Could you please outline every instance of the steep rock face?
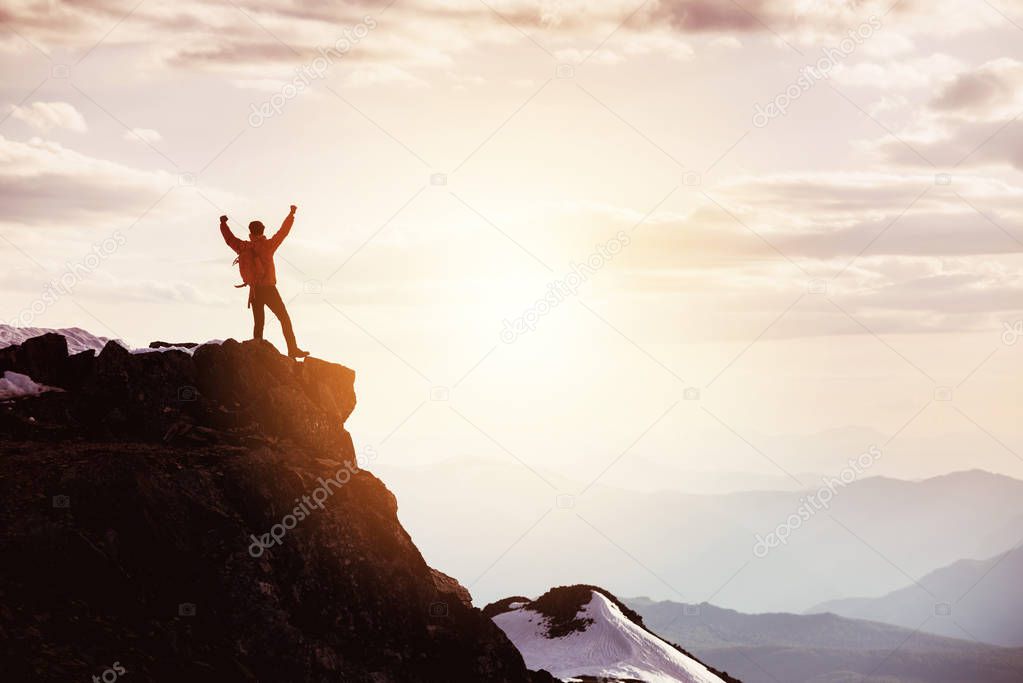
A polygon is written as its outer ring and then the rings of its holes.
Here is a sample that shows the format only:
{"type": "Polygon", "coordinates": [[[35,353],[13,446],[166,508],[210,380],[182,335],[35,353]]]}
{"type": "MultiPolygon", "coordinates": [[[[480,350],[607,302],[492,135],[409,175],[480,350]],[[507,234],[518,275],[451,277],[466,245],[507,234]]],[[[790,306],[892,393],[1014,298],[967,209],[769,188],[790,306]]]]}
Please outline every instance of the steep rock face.
{"type": "Polygon", "coordinates": [[[282,356],[268,344],[230,341],[185,352],[174,350],[133,355],[116,343],[71,357],[61,336],[47,335],[0,350],[0,371],[12,370],[65,390],[0,404],[0,543],[4,549],[0,585],[0,665],[11,680],[90,680],[117,665],[135,680],[423,682],[446,681],[550,681],[548,676],[527,671],[519,654],[501,631],[470,604],[469,595],[456,581],[430,568],[396,518],[396,499],[376,477],[358,467],[352,440],[342,424],[356,405],[352,370],[311,358],[300,364],[282,356]]]}

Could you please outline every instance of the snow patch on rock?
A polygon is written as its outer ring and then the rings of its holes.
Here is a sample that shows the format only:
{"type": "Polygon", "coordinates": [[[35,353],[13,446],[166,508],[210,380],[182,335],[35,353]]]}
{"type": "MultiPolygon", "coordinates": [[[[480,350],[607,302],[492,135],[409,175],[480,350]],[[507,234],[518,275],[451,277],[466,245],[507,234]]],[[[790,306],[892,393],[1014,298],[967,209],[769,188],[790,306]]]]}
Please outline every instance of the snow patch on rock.
{"type": "Polygon", "coordinates": [[[23,374],[10,371],[5,371],[0,379],[0,400],[9,400],[26,396],[35,396],[48,391],[59,391],[61,390],[37,383],[28,376],[23,374]]]}
{"type": "Polygon", "coordinates": [[[176,345],[170,345],[154,348],[148,347],[132,349],[131,353],[135,355],[150,353],[160,353],[170,351],[180,351],[192,356],[196,350],[202,346],[213,344],[219,345],[223,343],[223,340],[210,340],[202,344],[190,346],[176,345]]]}
{"type": "Polygon", "coordinates": [[[560,679],[571,681],[586,676],[641,680],[648,683],[721,683],[721,679],[704,666],[631,621],[611,600],[597,592],[592,592],[591,600],[578,612],[577,619],[593,620],[585,629],[557,638],[549,637],[546,616],[514,602],[509,610],[492,618],[521,652],[529,670],[545,669],[560,679]]]}

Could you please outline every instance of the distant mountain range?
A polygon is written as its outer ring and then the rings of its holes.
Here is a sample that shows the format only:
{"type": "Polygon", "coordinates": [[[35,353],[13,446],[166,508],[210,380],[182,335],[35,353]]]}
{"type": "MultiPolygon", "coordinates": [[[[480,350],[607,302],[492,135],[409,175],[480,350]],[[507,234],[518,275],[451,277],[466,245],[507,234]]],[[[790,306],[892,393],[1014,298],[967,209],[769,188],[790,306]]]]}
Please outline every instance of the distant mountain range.
{"type": "Polygon", "coordinates": [[[822,603],[809,611],[814,612],[830,612],[844,616],[885,622],[932,633],[1013,647],[1023,647],[1023,546],[985,560],[962,560],[924,576],[916,583],[881,597],[837,600],[822,603]]]}
{"type": "Polygon", "coordinates": [[[615,591],[697,603],[705,600],[748,612],[782,611],[800,613],[829,600],[887,594],[940,567],[968,557],[992,557],[1017,544],[1023,531],[1023,481],[974,469],[916,482],[875,477],[864,478],[837,490],[829,509],[817,512],[763,558],[753,556],[757,534],[765,535],[786,523],[821,482],[806,481],[815,488],[802,491],[760,491],[715,495],[626,490],[611,476],[591,487],[538,469],[535,473],[513,461],[461,458],[422,469],[393,466],[385,453],[372,467],[403,501],[398,513],[430,560],[460,576],[473,577],[472,593],[483,604],[513,593],[541,594],[553,583],[586,583],[615,587],[615,591]],[[489,532],[468,547],[460,539],[475,535],[482,524],[489,532]],[[536,563],[535,558],[557,556],[557,564],[536,563]]]}
{"type": "Polygon", "coordinates": [[[780,613],[746,614],[708,604],[691,604],[635,598],[624,602],[642,616],[646,625],[664,638],[679,642],[709,666],[724,670],[748,683],[983,683],[1017,683],[1023,679],[1023,649],[1009,649],[920,633],[906,628],[826,614],[797,615],[780,613]]]}

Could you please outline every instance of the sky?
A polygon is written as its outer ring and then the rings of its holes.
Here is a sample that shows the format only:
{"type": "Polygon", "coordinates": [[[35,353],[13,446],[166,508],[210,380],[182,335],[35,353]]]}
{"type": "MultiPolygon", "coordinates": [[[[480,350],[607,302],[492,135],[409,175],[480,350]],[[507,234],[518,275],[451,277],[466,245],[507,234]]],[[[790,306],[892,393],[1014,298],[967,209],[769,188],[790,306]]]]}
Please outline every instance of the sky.
{"type": "MultiPolygon", "coordinates": [[[[347,425],[360,448],[373,447],[388,466],[418,466],[453,458],[487,458],[588,483],[636,480],[666,489],[742,472],[802,483],[804,472],[832,473],[875,444],[885,453],[869,473],[914,478],[976,467],[1023,477],[1023,436],[1018,419],[1023,323],[1021,267],[1023,175],[1023,2],[1000,0],[805,1],[745,0],[549,1],[479,0],[307,3],[272,0],[182,1],[6,2],[0,12],[0,259],[0,321],[42,327],[76,326],[135,344],[248,337],[252,322],[217,221],[225,213],[239,235],[254,218],[274,229],[296,203],[296,225],[277,257],[278,282],[304,348],[356,369],[359,406],[347,425]]],[[[267,337],[283,348],[279,328],[271,317],[267,337]]]]}

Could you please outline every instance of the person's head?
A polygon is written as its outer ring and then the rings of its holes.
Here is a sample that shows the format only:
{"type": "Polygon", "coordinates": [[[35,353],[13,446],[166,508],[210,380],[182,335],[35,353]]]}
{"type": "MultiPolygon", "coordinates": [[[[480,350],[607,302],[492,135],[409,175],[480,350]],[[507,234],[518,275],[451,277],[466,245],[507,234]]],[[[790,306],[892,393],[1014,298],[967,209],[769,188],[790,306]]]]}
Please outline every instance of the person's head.
{"type": "Polygon", "coordinates": [[[249,225],[249,232],[251,237],[263,236],[264,234],[265,228],[264,224],[260,221],[252,221],[249,225]]]}

